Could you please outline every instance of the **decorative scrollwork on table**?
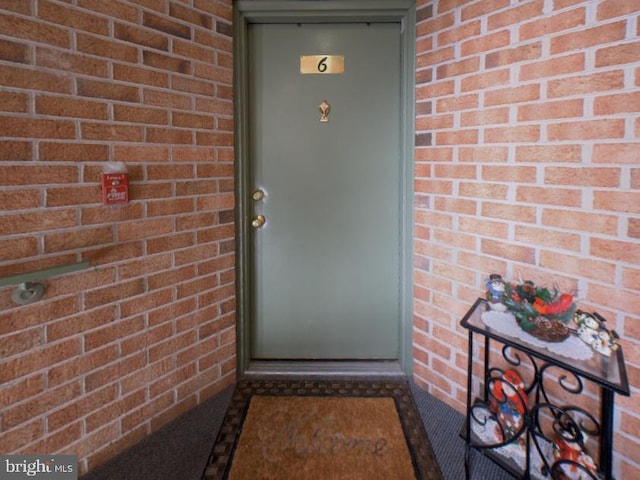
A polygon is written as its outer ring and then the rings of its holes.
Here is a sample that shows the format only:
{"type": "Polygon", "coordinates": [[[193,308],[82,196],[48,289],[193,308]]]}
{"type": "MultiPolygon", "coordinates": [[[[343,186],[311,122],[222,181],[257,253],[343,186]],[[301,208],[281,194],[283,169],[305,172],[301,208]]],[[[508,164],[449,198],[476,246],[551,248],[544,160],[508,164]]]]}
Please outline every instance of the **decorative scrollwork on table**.
{"type": "Polygon", "coordinates": [[[540,403],[532,408],[530,412],[530,435],[542,461],[541,472],[544,476],[550,474],[553,479],[566,480],[572,479],[587,480],[597,480],[601,478],[594,460],[589,451],[587,444],[589,437],[598,437],[601,433],[601,427],[596,418],[589,412],[577,406],[559,406],[548,403],[540,403]]]}
{"type": "Polygon", "coordinates": [[[576,405],[560,405],[551,397],[564,391],[572,397],[584,392],[584,381],[573,372],[562,369],[556,370],[558,366],[540,362],[516,348],[504,345],[501,352],[508,368],[488,367],[484,401],[477,401],[471,409],[471,417],[476,424],[483,427],[483,437],[478,448],[508,448],[509,455],[519,456],[528,465],[531,460],[542,477],[565,480],[600,480],[600,474],[587,445],[587,438],[596,439],[601,436],[601,427],[597,419],[586,410],[576,405]],[[528,381],[524,381],[521,372],[530,374],[528,381]],[[536,451],[535,455],[526,453],[529,447],[536,451]],[[551,382],[556,386],[554,392],[551,382]]]}
{"type": "Polygon", "coordinates": [[[547,371],[551,369],[560,370],[561,373],[557,376],[556,383],[566,392],[575,395],[581,394],[584,388],[582,378],[574,372],[564,369],[562,369],[556,365],[550,364],[545,364],[540,370],[540,379],[541,391],[546,401],[548,401],[547,388],[547,379],[553,378],[552,374],[547,375],[547,371]]]}
{"type": "MultiPolygon", "coordinates": [[[[519,373],[522,377],[522,371],[529,367],[533,370],[531,381],[525,382],[525,390],[528,394],[534,389],[537,383],[537,379],[539,378],[539,369],[537,363],[533,357],[527,353],[520,350],[515,347],[504,344],[502,350],[502,356],[507,363],[513,367],[525,367],[518,370],[519,373]],[[524,358],[526,362],[523,361],[524,358]]],[[[497,370],[496,367],[490,370],[497,370]]]]}

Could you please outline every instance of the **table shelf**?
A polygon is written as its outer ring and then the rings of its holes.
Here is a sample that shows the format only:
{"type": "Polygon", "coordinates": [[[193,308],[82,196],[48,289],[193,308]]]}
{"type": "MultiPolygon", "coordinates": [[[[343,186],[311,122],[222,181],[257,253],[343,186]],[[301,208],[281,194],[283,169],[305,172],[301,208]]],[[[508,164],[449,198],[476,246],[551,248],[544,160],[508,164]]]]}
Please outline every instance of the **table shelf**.
{"type": "MultiPolygon", "coordinates": [[[[462,434],[466,443],[465,467],[468,479],[472,476],[471,449],[479,451],[493,460],[518,478],[535,479],[561,478],[563,470],[575,478],[612,480],[613,423],[614,394],[629,395],[629,388],[622,348],[618,348],[609,357],[587,350],[587,355],[572,355],[570,342],[551,349],[544,342],[529,340],[526,335],[507,333],[488,320],[488,303],[479,297],[461,321],[461,326],[468,330],[467,414],[462,434]],[[586,399],[592,399],[594,393],[599,394],[597,413],[586,399]],[[575,453],[569,447],[576,448],[575,455],[558,455],[559,451],[575,453]],[[588,469],[589,459],[593,459],[594,466],[588,469]],[[512,380],[514,371],[519,382],[512,380]]],[[[570,335],[577,339],[573,331],[570,335]]]]}

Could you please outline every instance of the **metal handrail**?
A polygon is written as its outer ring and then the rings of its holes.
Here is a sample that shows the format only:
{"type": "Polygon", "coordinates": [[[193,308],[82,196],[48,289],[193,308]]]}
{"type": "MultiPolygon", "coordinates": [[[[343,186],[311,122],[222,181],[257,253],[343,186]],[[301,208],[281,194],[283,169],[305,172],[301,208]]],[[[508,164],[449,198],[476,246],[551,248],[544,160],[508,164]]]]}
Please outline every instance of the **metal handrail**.
{"type": "Polygon", "coordinates": [[[20,284],[37,280],[44,280],[50,277],[82,270],[90,267],[90,261],[77,262],[79,263],[63,265],[26,273],[3,277],[0,277],[0,287],[20,284]]]}
{"type": "Polygon", "coordinates": [[[70,273],[89,268],[91,263],[87,261],[58,266],[31,272],[2,277],[0,279],[0,287],[12,285],[18,285],[12,296],[13,303],[23,305],[37,301],[44,295],[45,285],[43,281],[51,277],[67,273],[70,273]]]}

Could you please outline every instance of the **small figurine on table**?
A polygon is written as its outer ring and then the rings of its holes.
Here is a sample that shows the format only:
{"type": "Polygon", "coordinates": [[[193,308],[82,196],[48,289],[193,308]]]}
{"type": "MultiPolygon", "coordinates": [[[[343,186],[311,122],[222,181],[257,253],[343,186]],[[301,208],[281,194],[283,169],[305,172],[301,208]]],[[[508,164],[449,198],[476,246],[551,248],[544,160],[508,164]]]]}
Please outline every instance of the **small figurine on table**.
{"type": "Polygon", "coordinates": [[[496,427],[496,435],[499,441],[508,441],[518,435],[523,427],[524,421],[524,415],[528,408],[528,398],[525,388],[525,384],[518,372],[514,369],[508,369],[500,377],[495,379],[491,387],[491,393],[489,405],[490,410],[495,414],[498,425],[496,427]]]}
{"type": "Polygon", "coordinates": [[[486,297],[488,301],[489,305],[492,310],[503,312],[507,310],[507,306],[502,303],[502,297],[504,296],[506,288],[505,282],[500,274],[491,274],[484,282],[487,288],[486,297]]]}
{"type": "MultiPolygon", "coordinates": [[[[597,468],[593,459],[584,447],[584,436],[580,435],[580,442],[569,430],[561,430],[556,435],[553,445],[553,457],[555,462],[561,462],[557,465],[561,468],[562,472],[558,477],[553,477],[563,480],[585,480],[599,478],[597,475],[597,468]]],[[[561,472],[555,471],[556,475],[561,472]]]]}
{"type": "Polygon", "coordinates": [[[603,355],[608,356],[618,348],[614,335],[606,327],[603,323],[590,314],[577,309],[574,318],[574,322],[578,325],[577,334],[583,341],[591,346],[594,350],[603,355]]]}

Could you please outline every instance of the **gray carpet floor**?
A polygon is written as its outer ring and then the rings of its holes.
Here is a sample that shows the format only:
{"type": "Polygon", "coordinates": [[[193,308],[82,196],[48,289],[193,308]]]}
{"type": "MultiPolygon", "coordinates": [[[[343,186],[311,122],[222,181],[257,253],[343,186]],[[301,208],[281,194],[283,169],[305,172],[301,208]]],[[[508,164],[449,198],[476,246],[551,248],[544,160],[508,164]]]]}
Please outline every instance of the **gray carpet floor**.
{"type": "MultiPolygon", "coordinates": [[[[234,388],[230,387],[188,412],[105,464],[82,476],[81,480],[200,480],[202,474],[223,419],[234,388]]],[[[464,442],[459,435],[465,417],[411,382],[412,392],[445,480],[461,480],[465,478],[464,467],[464,442]]],[[[514,478],[485,457],[476,453],[472,455],[472,479],[483,480],[510,480],[514,478]]]]}

